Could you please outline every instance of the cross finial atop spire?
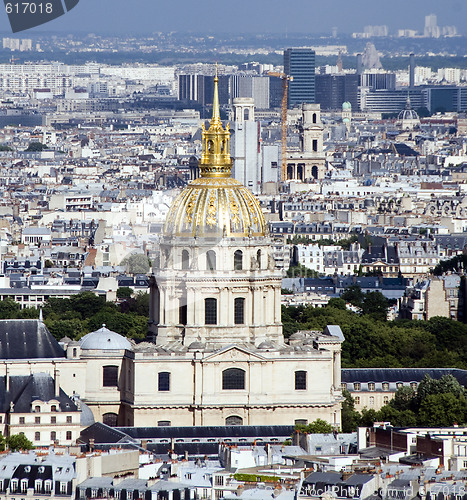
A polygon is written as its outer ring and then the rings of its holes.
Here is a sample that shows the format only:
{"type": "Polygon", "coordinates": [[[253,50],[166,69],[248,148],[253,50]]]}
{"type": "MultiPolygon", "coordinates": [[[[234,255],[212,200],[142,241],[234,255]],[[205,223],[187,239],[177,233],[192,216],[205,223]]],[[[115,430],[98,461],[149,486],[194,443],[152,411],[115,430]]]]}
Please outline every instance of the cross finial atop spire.
{"type": "Polygon", "coordinates": [[[220,118],[219,102],[218,89],[218,68],[217,63],[216,61],[215,70],[214,85],[213,106],[213,110],[211,122],[211,126],[213,124],[221,123],[220,118]]]}

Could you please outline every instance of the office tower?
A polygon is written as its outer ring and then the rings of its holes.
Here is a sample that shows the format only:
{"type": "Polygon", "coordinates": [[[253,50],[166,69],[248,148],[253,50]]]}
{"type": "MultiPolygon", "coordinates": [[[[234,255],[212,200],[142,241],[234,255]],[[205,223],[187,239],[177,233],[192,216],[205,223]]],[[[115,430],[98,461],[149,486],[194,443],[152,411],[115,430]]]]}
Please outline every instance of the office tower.
{"type": "Polygon", "coordinates": [[[415,57],[413,53],[410,54],[409,69],[409,87],[412,88],[415,86],[415,57]]]}
{"type": "Polygon", "coordinates": [[[363,87],[367,87],[373,90],[394,90],[396,87],[396,74],[387,72],[375,71],[365,71],[360,77],[360,85],[363,87]]]}
{"type": "MultiPolygon", "coordinates": [[[[213,87],[212,76],[208,76],[199,74],[182,74],[178,76],[178,96],[180,101],[193,101],[203,106],[212,104],[213,87]]],[[[219,99],[220,105],[224,105],[229,104],[230,91],[229,90],[229,76],[220,76],[218,85],[219,99]]]]}
{"type": "Polygon", "coordinates": [[[425,18],[424,37],[430,37],[439,38],[440,34],[440,29],[437,24],[437,17],[435,14],[432,14],[425,16],[425,18]]]}
{"type": "Polygon", "coordinates": [[[284,53],[284,72],[293,79],[289,81],[288,92],[288,106],[292,107],[299,104],[306,103],[315,103],[315,51],[310,48],[288,48],[284,53]]]}
{"type": "Polygon", "coordinates": [[[261,140],[261,127],[259,122],[255,121],[255,102],[253,98],[247,97],[238,97],[233,99],[233,105],[234,113],[232,127],[231,154],[233,161],[233,177],[251,190],[256,194],[261,193],[264,183],[269,182],[278,182],[278,147],[273,145],[265,146],[261,140]]]}
{"type": "Polygon", "coordinates": [[[354,110],[358,109],[358,97],[359,75],[355,74],[332,74],[316,75],[316,103],[320,104],[322,110],[332,109],[336,110],[341,109],[343,102],[350,102],[354,110]]]}
{"type": "Polygon", "coordinates": [[[256,109],[270,109],[270,77],[247,75],[231,75],[230,77],[231,101],[237,97],[246,98],[253,98],[256,109]]]}

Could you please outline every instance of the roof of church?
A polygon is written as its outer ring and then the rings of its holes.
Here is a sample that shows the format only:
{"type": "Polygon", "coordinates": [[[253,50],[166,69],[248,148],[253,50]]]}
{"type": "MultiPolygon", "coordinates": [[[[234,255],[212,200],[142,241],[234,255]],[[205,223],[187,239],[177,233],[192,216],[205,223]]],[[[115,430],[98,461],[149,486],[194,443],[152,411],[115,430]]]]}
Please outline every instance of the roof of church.
{"type": "Polygon", "coordinates": [[[59,403],[60,411],[64,412],[79,411],[76,405],[61,388],[58,396],[55,395],[55,384],[54,380],[49,374],[43,373],[36,373],[31,375],[9,376],[9,391],[6,390],[6,376],[0,377],[0,411],[3,413],[10,410],[10,403],[14,402],[13,412],[18,413],[30,413],[32,409],[31,405],[33,401],[38,400],[45,402],[56,399],[59,403]]]}
{"type": "Polygon", "coordinates": [[[187,238],[199,237],[218,238],[226,236],[230,237],[265,236],[267,232],[267,226],[259,202],[251,192],[237,180],[230,177],[233,163],[229,150],[230,131],[228,125],[225,130],[220,119],[218,92],[218,79],[217,74],[214,80],[213,113],[209,128],[206,130],[203,123],[202,142],[202,155],[199,164],[200,178],[193,180],[177,197],[173,202],[167,215],[164,230],[165,235],[187,238]]]}
{"type": "Polygon", "coordinates": [[[42,321],[34,319],[12,319],[8,320],[0,320],[0,359],[29,359],[52,358],[60,358],[65,357],[65,353],[56,340],[49,331],[42,321]]]}
{"type": "Polygon", "coordinates": [[[117,333],[110,330],[103,324],[101,328],[82,337],[80,342],[82,350],[126,350],[124,349],[131,350],[132,346],[128,339],[117,333]]]}

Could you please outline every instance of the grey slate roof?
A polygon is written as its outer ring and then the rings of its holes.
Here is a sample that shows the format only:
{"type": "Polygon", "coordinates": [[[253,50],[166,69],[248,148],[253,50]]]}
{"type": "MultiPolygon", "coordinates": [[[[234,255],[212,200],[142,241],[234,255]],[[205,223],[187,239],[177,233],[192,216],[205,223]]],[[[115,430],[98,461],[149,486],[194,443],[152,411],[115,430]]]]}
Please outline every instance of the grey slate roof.
{"type": "Polygon", "coordinates": [[[439,379],[444,375],[453,375],[462,385],[467,386],[467,370],[448,368],[358,368],[354,369],[341,369],[342,383],[365,382],[408,382],[420,382],[427,373],[432,379],[439,379]]]}
{"type": "Polygon", "coordinates": [[[6,391],[5,381],[7,380],[5,376],[0,377],[0,406],[1,412],[5,412],[9,411],[11,402],[14,403],[13,413],[27,413],[31,412],[31,401],[38,400],[46,402],[52,400],[58,400],[61,412],[79,411],[76,405],[61,388],[59,396],[55,396],[55,386],[53,378],[49,374],[41,373],[36,373],[31,375],[19,376],[10,376],[10,390],[6,391]]]}
{"type": "Polygon", "coordinates": [[[10,320],[0,320],[0,359],[30,359],[53,358],[61,358],[65,357],[65,351],[61,348],[56,340],[41,321],[33,319],[14,319],[10,320]]]}

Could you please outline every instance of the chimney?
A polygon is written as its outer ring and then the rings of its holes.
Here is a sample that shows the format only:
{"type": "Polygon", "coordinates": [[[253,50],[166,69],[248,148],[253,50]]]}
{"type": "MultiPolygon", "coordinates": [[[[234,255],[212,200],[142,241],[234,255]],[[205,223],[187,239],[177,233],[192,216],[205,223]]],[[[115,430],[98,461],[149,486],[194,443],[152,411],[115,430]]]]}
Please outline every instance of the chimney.
{"type": "Polygon", "coordinates": [[[8,392],[9,392],[10,388],[10,382],[9,371],[9,367],[10,366],[6,365],[5,374],[5,391],[8,392]]]}
{"type": "Polygon", "coordinates": [[[145,450],[147,450],[147,445],[148,443],[147,439],[142,439],[141,442],[141,447],[145,450]]]}
{"type": "Polygon", "coordinates": [[[89,451],[92,452],[94,450],[94,446],[95,442],[94,438],[90,438],[89,441],[89,451]]]}
{"type": "Polygon", "coordinates": [[[60,393],[60,371],[57,369],[55,369],[55,396],[58,397],[59,397],[60,393]]]}

